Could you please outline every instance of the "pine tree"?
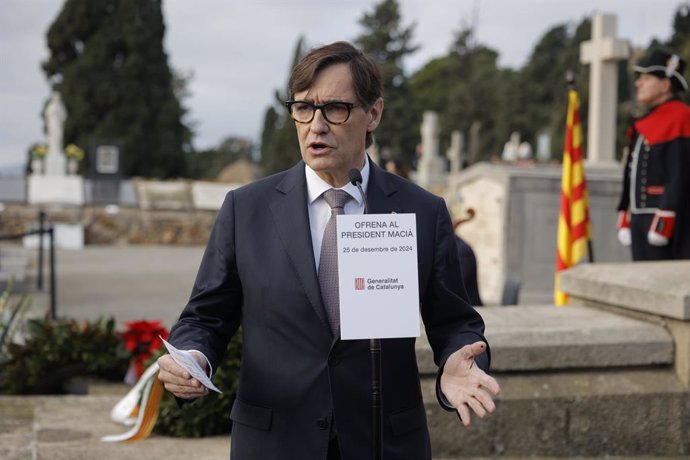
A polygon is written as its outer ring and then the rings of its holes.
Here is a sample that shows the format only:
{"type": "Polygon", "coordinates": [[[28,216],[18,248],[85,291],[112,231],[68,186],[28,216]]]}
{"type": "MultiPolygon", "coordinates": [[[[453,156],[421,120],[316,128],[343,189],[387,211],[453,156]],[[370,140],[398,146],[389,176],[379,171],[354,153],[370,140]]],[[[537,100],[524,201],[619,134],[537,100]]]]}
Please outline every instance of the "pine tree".
{"type": "Polygon", "coordinates": [[[163,46],[165,28],[160,0],[141,1],[137,0],[67,0],[47,32],[47,41],[51,56],[42,66],[54,89],[61,93],[68,115],[65,126],[65,142],[88,148],[96,141],[117,141],[121,146],[121,171],[124,175],[165,178],[186,175],[185,150],[189,150],[191,132],[182,122],[184,111],[175,93],[174,81],[163,46]]]}
{"type": "Polygon", "coordinates": [[[403,59],[417,50],[417,46],[412,44],[414,25],[402,27],[398,1],[394,0],[384,0],[375,6],[372,12],[364,15],[359,22],[365,29],[356,40],[357,45],[365,52],[374,56],[383,68],[384,80],[384,94],[385,106],[382,121],[374,136],[380,152],[390,151],[391,157],[401,159],[411,165],[415,154],[416,146],[419,141],[419,128],[422,118],[417,116],[412,103],[412,95],[408,80],[403,68],[403,59]]]}

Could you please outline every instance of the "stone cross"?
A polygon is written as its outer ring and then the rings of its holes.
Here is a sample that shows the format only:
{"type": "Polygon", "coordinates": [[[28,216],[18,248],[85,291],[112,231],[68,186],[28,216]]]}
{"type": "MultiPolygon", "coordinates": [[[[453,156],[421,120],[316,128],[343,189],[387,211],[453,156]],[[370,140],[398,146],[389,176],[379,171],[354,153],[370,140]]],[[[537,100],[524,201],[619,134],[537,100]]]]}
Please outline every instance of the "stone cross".
{"type": "Polygon", "coordinates": [[[423,153],[422,160],[426,159],[430,159],[439,155],[439,136],[440,130],[438,118],[438,114],[433,111],[425,111],[423,114],[423,122],[421,127],[422,143],[422,147],[423,153]]]}
{"type": "Polygon", "coordinates": [[[611,14],[596,13],[592,19],[592,27],[591,40],[582,43],[580,50],[580,59],[583,64],[590,64],[588,132],[586,156],[589,164],[611,164],[615,162],[615,145],[617,110],[618,76],[618,69],[617,60],[627,58],[629,54],[629,42],[616,39],[617,27],[617,17],[611,14]]]}
{"type": "Polygon", "coordinates": [[[474,120],[470,126],[469,131],[469,142],[468,149],[469,163],[472,164],[476,163],[479,159],[480,149],[480,134],[482,125],[480,120],[474,120]]]}
{"type": "Polygon", "coordinates": [[[458,130],[454,130],[451,134],[451,143],[446,153],[446,155],[450,163],[450,172],[453,173],[459,172],[462,168],[463,159],[464,137],[462,133],[458,130]]]}
{"type": "Polygon", "coordinates": [[[421,128],[422,146],[422,155],[419,162],[417,170],[416,179],[417,184],[423,187],[431,187],[438,186],[444,183],[446,179],[444,160],[439,156],[439,143],[440,127],[437,113],[433,111],[425,111],[423,114],[423,120],[421,128]]]}
{"type": "Polygon", "coordinates": [[[64,125],[67,115],[66,110],[59,92],[53,91],[49,102],[44,112],[47,130],[48,151],[45,160],[45,174],[50,175],[65,176],[66,159],[64,153],[64,142],[63,137],[64,129],[64,125]]]}

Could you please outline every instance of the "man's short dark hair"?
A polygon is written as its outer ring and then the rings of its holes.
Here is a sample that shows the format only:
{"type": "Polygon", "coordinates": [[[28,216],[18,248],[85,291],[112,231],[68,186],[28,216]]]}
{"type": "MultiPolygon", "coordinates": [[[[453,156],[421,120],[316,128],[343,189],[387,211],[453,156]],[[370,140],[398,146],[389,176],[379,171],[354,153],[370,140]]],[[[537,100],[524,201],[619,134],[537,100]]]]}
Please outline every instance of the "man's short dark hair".
{"type": "MultiPolygon", "coordinates": [[[[383,79],[380,65],[372,57],[367,55],[346,41],[339,41],[334,43],[312,49],[303,57],[293,69],[288,85],[289,98],[294,99],[295,93],[308,90],[312,85],[320,71],[331,65],[341,63],[349,64],[352,76],[355,93],[359,103],[368,110],[379,98],[383,97],[383,79]]],[[[366,148],[370,146],[373,141],[372,134],[368,132],[366,138],[366,148]]]]}

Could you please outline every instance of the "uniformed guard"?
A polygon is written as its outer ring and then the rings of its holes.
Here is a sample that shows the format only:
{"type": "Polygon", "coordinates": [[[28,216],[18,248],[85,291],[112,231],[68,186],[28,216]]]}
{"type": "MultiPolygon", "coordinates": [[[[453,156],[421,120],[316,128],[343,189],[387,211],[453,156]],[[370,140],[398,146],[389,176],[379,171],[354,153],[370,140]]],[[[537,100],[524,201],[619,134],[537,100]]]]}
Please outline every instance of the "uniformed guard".
{"type": "Polygon", "coordinates": [[[634,69],[638,76],[635,83],[638,101],[649,110],[644,116],[636,120],[630,136],[630,150],[624,171],[624,188],[618,208],[618,238],[623,245],[631,245],[633,260],[653,260],[690,259],[690,107],[678,99],[678,94],[689,89],[683,74],[687,63],[676,55],[656,50],[645,61],[634,69]]]}

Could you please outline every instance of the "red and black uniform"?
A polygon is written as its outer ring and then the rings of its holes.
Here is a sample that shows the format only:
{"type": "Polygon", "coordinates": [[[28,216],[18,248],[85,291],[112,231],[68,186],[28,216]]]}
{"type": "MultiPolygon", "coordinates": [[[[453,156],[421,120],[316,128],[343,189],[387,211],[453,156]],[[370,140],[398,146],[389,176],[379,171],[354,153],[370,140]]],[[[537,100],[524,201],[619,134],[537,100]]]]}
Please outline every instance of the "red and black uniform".
{"type": "Polygon", "coordinates": [[[690,259],[690,107],[676,99],[658,105],[646,115],[635,122],[630,152],[624,172],[624,188],[618,209],[625,220],[629,218],[632,241],[632,260],[690,259]]]}

